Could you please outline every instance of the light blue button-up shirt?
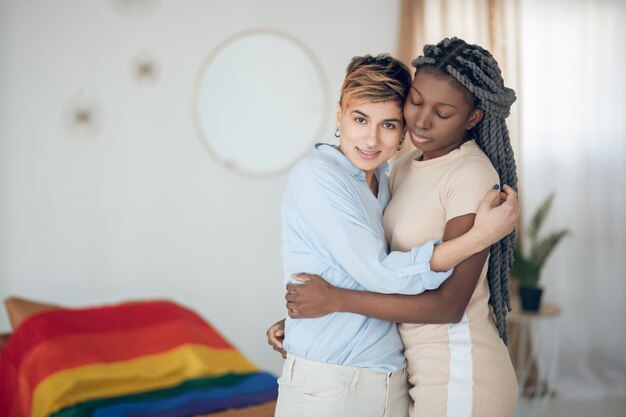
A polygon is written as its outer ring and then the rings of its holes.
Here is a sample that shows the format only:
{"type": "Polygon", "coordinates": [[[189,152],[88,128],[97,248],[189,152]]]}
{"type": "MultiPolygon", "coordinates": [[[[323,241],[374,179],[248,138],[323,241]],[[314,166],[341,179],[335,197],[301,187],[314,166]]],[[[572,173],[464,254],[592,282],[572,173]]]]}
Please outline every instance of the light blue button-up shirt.
{"type": "MultiPolygon", "coordinates": [[[[408,252],[388,252],[381,219],[384,209],[390,198],[386,163],[377,170],[379,189],[377,198],[369,189],[364,172],[355,167],[334,145],[318,144],[313,154],[300,161],[290,173],[282,204],[282,251],[284,266],[284,283],[295,282],[290,275],[302,272],[318,274],[333,285],[344,288],[389,293],[415,294],[438,287],[452,272],[432,272],[429,264],[436,241],[431,241],[408,252]]],[[[319,362],[368,368],[378,371],[392,372],[405,367],[402,344],[395,323],[349,313],[334,313],[315,319],[292,319],[287,316],[284,346],[288,352],[299,357],[319,362]]]]}

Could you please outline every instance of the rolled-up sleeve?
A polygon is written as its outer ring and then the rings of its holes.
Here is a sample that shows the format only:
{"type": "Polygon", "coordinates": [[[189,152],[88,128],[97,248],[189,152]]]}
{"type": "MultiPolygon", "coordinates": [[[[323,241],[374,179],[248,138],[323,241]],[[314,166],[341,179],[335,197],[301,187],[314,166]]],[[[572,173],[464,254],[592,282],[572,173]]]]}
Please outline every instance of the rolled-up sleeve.
{"type": "Polygon", "coordinates": [[[417,294],[427,290],[435,289],[452,274],[452,270],[444,272],[434,272],[429,268],[435,245],[440,241],[430,241],[419,247],[414,247],[408,252],[387,252],[387,245],[383,237],[373,229],[359,200],[349,185],[342,180],[332,168],[318,160],[309,160],[294,169],[288,182],[283,203],[283,214],[289,222],[302,222],[310,234],[309,238],[329,252],[338,265],[343,271],[367,290],[382,293],[417,294]]]}

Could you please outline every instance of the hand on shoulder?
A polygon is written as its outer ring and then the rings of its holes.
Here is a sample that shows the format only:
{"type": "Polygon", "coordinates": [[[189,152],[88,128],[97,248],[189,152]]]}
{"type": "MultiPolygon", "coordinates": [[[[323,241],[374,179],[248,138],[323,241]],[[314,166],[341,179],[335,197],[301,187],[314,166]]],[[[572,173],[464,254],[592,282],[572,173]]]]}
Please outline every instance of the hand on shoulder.
{"type": "Polygon", "coordinates": [[[520,207],[517,192],[507,185],[504,185],[501,192],[499,187],[490,190],[480,203],[476,214],[473,231],[480,234],[484,242],[486,247],[500,240],[512,232],[517,224],[520,214],[520,207]]]}

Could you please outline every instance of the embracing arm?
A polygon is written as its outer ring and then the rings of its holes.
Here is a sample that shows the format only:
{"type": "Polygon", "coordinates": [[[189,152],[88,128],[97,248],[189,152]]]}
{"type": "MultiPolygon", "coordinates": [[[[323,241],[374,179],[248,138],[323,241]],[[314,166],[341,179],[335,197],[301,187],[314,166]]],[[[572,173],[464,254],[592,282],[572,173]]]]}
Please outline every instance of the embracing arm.
{"type": "MultiPolygon", "coordinates": [[[[358,291],[351,291],[334,287],[316,275],[300,274],[296,276],[297,280],[306,284],[288,284],[286,297],[288,313],[292,318],[305,318],[318,317],[334,312],[351,312],[391,321],[425,323],[448,323],[460,320],[470,300],[488,254],[487,248],[466,260],[457,266],[452,276],[437,289],[416,295],[381,294],[358,291]]],[[[446,223],[443,239],[447,242],[437,248],[444,246],[453,238],[480,224],[491,225],[495,213],[506,213],[505,217],[512,215],[516,222],[519,217],[519,205],[517,201],[517,193],[508,186],[504,186],[504,192],[500,197],[505,201],[498,208],[488,205],[489,198],[482,201],[475,216],[471,214],[455,217],[446,223]]]]}
{"type": "MultiPolygon", "coordinates": [[[[293,171],[286,189],[283,207],[283,229],[288,232],[290,226],[301,227],[314,232],[312,240],[327,253],[332,254],[333,259],[346,274],[354,278],[366,290],[384,293],[415,294],[436,288],[451,274],[450,269],[473,254],[481,251],[513,230],[515,223],[516,193],[511,189],[504,204],[493,209],[485,209],[477,213],[476,227],[467,229],[459,235],[450,237],[450,241],[433,247],[434,240],[413,248],[408,252],[395,251],[387,254],[387,244],[372,228],[363,214],[361,204],[333,171],[323,164],[310,161],[308,165],[303,165],[293,171]]],[[[500,192],[492,189],[480,203],[481,207],[491,208],[499,202],[500,192]]],[[[292,233],[284,233],[283,246],[287,251],[292,246],[298,249],[298,229],[292,233]],[[290,240],[294,235],[296,242],[292,245],[290,240]]],[[[286,263],[288,270],[297,271],[286,263]]]]}
{"type": "Polygon", "coordinates": [[[517,193],[510,187],[505,184],[504,189],[505,193],[500,193],[497,188],[492,189],[481,201],[476,215],[472,215],[469,225],[452,218],[446,225],[443,238],[444,242],[436,247],[430,262],[431,270],[436,271],[441,271],[453,268],[473,255],[481,253],[487,249],[493,244],[512,232],[519,217],[519,205],[517,199],[517,193]],[[504,198],[504,202],[500,205],[500,198],[504,198]]]}
{"type": "MultiPolygon", "coordinates": [[[[488,254],[488,248],[462,262],[456,267],[451,277],[437,289],[414,295],[384,294],[369,292],[349,290],[334,287],[318,277],[303,275],[309,282],[303,285],[290,285],[286,296],[289,315],[293,318],[317,317],[333,311],[355,313],[389,321],[413,323],[450,323],[460,321],[471,298],[488,254]],[[309,291],[303,292],[308,285],[313,285],[309,291]]],[[[470,230],[474,222],[474,213],[453,218],[445,224],[444,240],[449,240],[470,230]]]]}
{"type": "Polygon", "coordinates": [[[283,358],[286,358],[287,353],[284,349],[283,343],[285,335],[285,319],[281,319],[274,324],[266,331],[266,335],[268,343],[274,350],[280,353],[283,358]]]}
{"type": "MultiPolygon", "coordinates": [[[[462,262],[456,267],[451,277],[435,290],[416,295],[407,295],[368,293],[361,293],[354,291],[346,297],[339,299],[339,311],[351,312],[390,321],[413,323],[453,323],[461,320],[473,293],[488,255],[488,248],[462,262]]],[[[469,214],[452,219],[446,224],[444,241],[466,231],[473,223],[474,215],[469,214]]]]}

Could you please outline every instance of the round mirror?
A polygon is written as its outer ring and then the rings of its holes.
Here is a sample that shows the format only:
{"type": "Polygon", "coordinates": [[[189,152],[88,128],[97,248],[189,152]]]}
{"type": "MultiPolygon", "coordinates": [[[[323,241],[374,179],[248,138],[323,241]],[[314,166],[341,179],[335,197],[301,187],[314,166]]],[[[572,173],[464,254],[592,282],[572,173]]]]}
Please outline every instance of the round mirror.
{"type": "Polygon", "coordinates": [[[269,30],[256,30],[239,34],[226,40],[213,51],[204,62],[197,79],[193,102],[196,125],[200,139],[210,154],[227,167],[241,174],[257,176],[271,175],[283,172],[292,166],[297,160],[311,151],[311,145],[321,137],[330,113],[328,109],[329,97],[326,78],[318,60],[306,46],[289,35],[269,30]]]}

